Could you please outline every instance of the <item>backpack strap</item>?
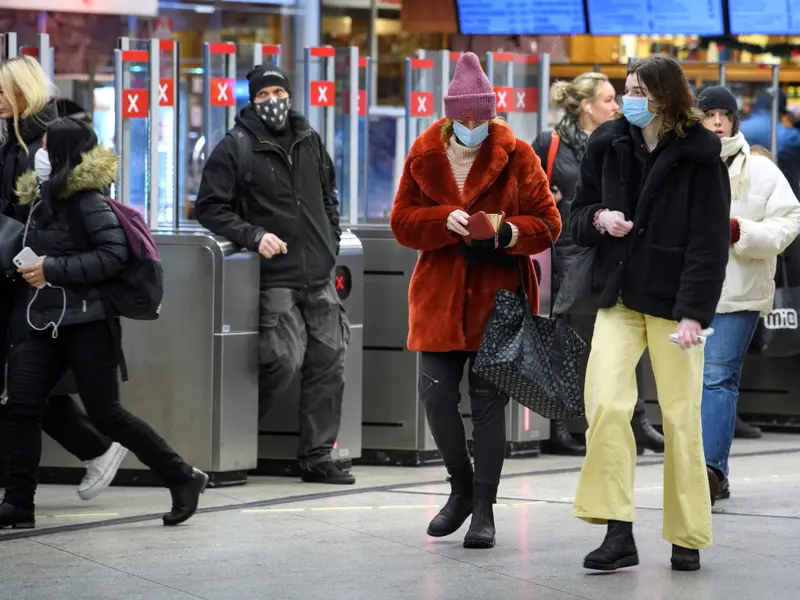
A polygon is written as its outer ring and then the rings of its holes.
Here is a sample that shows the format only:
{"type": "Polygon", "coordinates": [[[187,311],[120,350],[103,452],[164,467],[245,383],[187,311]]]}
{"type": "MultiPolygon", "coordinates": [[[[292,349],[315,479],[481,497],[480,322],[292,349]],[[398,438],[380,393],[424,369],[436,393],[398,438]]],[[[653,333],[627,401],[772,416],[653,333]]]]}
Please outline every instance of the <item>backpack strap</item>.
{"type": "MultiPolygon", "coordinates": [[[[68,203],[67,214],[70,233],[79,249],[83,252],[89,252],[93,250],[85,227],[84,216],[80,209],[79,199],[73,196],[68,203]]],[[[118,365],[122,381],[128,380],[127,366],[122,346],[122,338],[121,327],[114,323],[113,311],[108,297],[101,284],[96,286],[100,293],[108,324],[113,338],[118,365]]]]}
{"type": "Polygon", "coordinates": [[[546,174],[549,182],[552,186],[552,174],[560,143],[560,137],[556,130],[553,130],[551,134],[551,141],[548,150],[546,166],[546,174]]]}
{"type": "Polygon", "coordinates": [[[237,176],[236,189],[237,194],[235,199],[236,209],[239,214],[244,216],[245,208],[245,192],[251,184],[253,180],[252,169],[252,143],[248,134],[244,128],[237,124],[227,132],[227,135],[233,138],[237,149],[237,163],[236,172],[237,176]]]}

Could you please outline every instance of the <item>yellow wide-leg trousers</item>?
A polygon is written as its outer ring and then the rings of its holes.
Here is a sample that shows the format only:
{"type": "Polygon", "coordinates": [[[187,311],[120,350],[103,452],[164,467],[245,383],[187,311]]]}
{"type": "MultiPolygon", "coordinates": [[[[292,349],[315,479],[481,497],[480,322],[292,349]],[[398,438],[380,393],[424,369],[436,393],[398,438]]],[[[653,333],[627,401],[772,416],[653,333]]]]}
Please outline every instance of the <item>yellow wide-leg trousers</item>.
{"type": "Polygon", "coordinates": [[[676,332],[677,322],[651,317],[631,310],[618,303],[614,308],[599,310],[592,341],[585,386],[586,411],[589,427],[587,434],[587,453],[580,476],[574,507],[574,515],[591,523],[604,524],[609,520],[633,522],[635,513],[633,496],[636,447],[630,423],[638,394],[635,370],[645,349],[649,349],[662,415],[665,440],[663,536],[665,540],[685,548],[702,549],[712,544],[710,497],[702,442],[701,413],[703,370],[703,345],[685,351],[669,341],[669,335],[676,332]]]}

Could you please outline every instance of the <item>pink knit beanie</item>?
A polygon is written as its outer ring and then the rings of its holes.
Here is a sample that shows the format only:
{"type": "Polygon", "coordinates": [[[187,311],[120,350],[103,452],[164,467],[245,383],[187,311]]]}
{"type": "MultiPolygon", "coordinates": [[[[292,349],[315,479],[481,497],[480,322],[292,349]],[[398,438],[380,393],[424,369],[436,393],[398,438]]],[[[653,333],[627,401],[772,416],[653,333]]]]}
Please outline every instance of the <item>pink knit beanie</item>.
{"type": "Polygon", "coordinates": [[[448,92],[444,99],[446,117],[451,120],[463,120],[486,121],[496,117],[496,100],[492,85],[483,70],[478,57],[473,52],[467,52],[459,60],[456,66],[454,77],[449,87],[448,92]]]}

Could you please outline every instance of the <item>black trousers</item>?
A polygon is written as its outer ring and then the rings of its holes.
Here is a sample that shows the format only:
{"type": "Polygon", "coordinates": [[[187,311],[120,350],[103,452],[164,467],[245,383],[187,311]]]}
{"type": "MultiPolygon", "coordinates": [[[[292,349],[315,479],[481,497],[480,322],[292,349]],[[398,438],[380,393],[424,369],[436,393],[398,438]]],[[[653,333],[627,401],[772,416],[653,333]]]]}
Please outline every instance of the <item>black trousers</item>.
{"type": "Polygon", "coordinates": [[[284,288],[266,288],[261,290],[260,329],[259,416],[261,421],[275,403],[285,397],[296,377],[300,375],[298,459],[302,468],[310,468],[331,460],[331,452],[339,433],[344,392],[344,376],[346,349],[350,338],[350,327],[332,281],[326,285],[301,291],[284,288]]]}
{"type": "Polygon", "coordinates": [[[421,352],[420,357],[419,394],[425,409],[427,420],[438,449],[448,470],[457,470],[470,460],[465,431],[459,407],[461,399],[460,387],[465,365],[469,367],[469,395],[471,403],[475,470],[474,480],[476,484],[495,486],[499,484],[506,448],[505,407],[509,399],[493,385],[471,371],[476,352],[454,351],[443,353],[421,352]]]}
{"type": "Polygon", "coordinates": [[[192,470],[149,425],[125,410],[119,402],[118,367],[114,336],[108,322],[102,321],[59,328],[58,337],[54,339],[49,332],[33,332],[26,341],[10,348],[7,417],[7,428],[11,452],[8,473],[5,500],[20,508],[32,508],[37,484],[38,465],[40,460],[42,423],[48,396],[68,368],[72,369],[76,384],[89,418],[101,433],[129,449],[144,464],[157,473],[170,488],[190,481],[192,470]]]}

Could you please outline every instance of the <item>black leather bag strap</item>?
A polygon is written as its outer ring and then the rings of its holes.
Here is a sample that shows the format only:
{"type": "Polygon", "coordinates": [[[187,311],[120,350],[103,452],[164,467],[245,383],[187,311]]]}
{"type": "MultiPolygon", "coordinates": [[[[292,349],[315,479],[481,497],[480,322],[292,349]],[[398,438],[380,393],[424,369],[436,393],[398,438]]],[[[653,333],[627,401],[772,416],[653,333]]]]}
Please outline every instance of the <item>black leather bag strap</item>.
{"type": "MultiPolygon", "coordinates": [[[[551,273],[550,282],[550,291],[551,305],[554,301],[555,297],[555,292],[560,286],[560,279],[556,256],[555,244],[550,227],[544,220],[539,217],[535,217],[544,225],[547,232],[550,244],[551,273]]],[[[522,261],[526,260],[530,262],[530,257],[520,257],[517,263],[522,286],[522,293],[528,303],[530,302],[525,286],[526,278],[526,270],[522,261]]]]}

